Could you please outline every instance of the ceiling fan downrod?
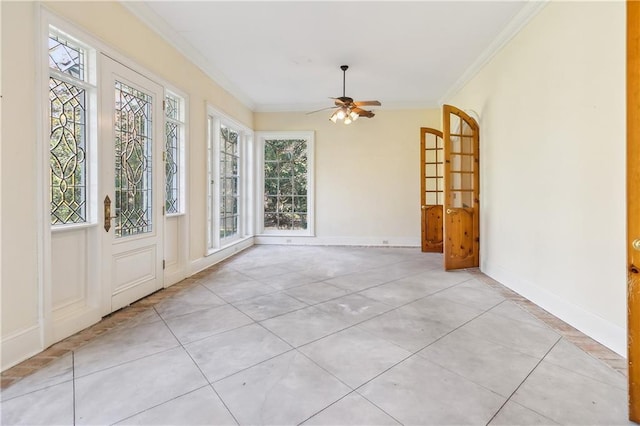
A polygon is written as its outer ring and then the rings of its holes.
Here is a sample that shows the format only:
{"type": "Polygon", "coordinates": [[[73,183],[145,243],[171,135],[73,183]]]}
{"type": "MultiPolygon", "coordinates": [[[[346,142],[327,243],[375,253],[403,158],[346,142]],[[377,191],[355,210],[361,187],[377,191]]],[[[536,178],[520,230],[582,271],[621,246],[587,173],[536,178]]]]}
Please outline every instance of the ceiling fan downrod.
{"type": "Polygon", "coordinates": [[[343,65],[340,67],[343,72],[343,98],[346,97],[346,70],[348,69],[348,65],[343,65]]]}

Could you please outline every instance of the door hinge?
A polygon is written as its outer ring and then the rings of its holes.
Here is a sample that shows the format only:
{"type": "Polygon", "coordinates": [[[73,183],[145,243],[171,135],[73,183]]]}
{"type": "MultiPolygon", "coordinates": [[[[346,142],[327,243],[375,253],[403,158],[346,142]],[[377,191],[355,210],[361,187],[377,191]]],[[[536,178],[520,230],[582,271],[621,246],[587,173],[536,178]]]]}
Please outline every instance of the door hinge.
{"type": "Polygon", "coordinates": [[[166,216],[166,206],[163,205],[162,210],[162,215],[165,216],[166,216]]]}
{"type": "Polygon", "coordinates": [[[164,99],[162,102],[162,107],[163,111],[166,111],[166,102],[164,99]]]}
{"type": "Polygon", "coordinates": [[[166,162],[167,158],[167,153],[168,152],[164,151],[163,150],[162,155],[163,162],[166,162]]]}
{"type": "Polygon", "coordinates": [[[165,261],[163,258],[162,265],[162,269],[165,270],[165,261]]]}

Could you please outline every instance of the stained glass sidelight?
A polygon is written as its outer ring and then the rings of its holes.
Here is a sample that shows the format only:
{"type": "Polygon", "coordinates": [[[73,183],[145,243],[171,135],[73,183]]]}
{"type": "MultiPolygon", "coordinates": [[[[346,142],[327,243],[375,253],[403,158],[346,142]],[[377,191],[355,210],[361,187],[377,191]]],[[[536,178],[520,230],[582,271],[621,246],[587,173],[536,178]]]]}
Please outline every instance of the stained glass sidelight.
{"type": "Polygon", "coordinates": [[[303,139],[280,139],[276,140],[265,140],[264,163],[264,230],[302,230],[307,229],[308,208],[307,203],[307,141],[303,139]]]}
{"type": "Polygon", "coordinates": [[[73,84],[54,78],[49,78],[50,120],[50,187],[51,209],[51,224],[56,225],[86,222],[86,123],[86,94],[85,90],[73,84]]]}
{"type": "Polygon", "coordinates": [[[152,232],[152,97],[116,80],[115,87],[115,205],[117,214],[115,232],[116,238],[152,232]]]}
{"type": "Polygon", "coordinates": [[[239,133],[223,125],[220,129],[221,134],[220,145],[220,238],[227,238],[238,234],[238,209],[239,159],[239,133]]]}
{"type": "Polygon", "coordinates": [[[178,213],[180,209],[179,200],[179,156],[180,152],[179,150],[183,129],[183,124],[180,120],[182,115],[180,110],[181,100],[168,94],[165,98],[165,113],[166,117],[165,130],[166,143],[165,150],[165,206],[167,214],[178,213]]]}

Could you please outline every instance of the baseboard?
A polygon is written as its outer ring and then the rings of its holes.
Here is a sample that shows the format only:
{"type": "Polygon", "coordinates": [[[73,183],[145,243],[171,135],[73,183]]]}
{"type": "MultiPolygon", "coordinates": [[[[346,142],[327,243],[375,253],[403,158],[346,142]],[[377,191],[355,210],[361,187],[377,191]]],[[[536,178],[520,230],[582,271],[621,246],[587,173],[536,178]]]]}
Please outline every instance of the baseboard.
{"type": "Polygon", "coordinates": [[[5,371],[26,359],[42,351],[43,349],[41,341],[41,329],[40,325],[36,325],[15,333],[3,339],[1,343],[0,354],[0,359],[1,371],[5,371]]]}
{"type": "Polygon", "coordinates": [[[487,275],[536,304],[550,313],[622,356],[626,358],[627,354],[627,333],[625,328],[616,325],[534,284],[525,280],[518,274],[512,273],[505,268],[487,263],[483,271],[487,275]]]}
{"type": "Polygon", "coordinates": [[[95,307],[83,306],[72,310],[61,310],[53,312],[52,341],[48,344],[53,344],[58,342],[99,322],[102,318],[99,309],[95,307]]]}
{"type": "Polygon", "coordinates": [[[178,270],[169,272],[164,274],[164,288],[169,287],[187,278],[189,274],[183,269],[178,270]]]}
{"type": "Polygon", "coordinates": [[[259,235],[255,237],[255,245],[267,245],[271,244],[280,245],[299,245],[332,246],[356,246],[379,247],[420,247],[420,239],[411,237],[326,237],[304,236],[259,235]]]}

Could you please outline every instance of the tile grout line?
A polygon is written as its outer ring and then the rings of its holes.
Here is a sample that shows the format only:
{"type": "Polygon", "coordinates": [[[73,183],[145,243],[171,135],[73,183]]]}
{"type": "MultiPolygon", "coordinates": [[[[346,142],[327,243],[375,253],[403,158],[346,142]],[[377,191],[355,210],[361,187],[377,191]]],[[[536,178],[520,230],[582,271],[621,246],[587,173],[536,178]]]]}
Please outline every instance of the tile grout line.
{"type": "Polygon", "coordinates": [[[551,314],[531,301],[475,268],[468,271],[485,285],[500,292],[506,300],[509,300],[528,313],[545,324],[568,341],[592,357],[604,363],[624,377],[628,377],[627,367],[628,363],[626,359],[557,317],[551,314]]]}
{"type": "MultiPolygon", "coordinates": [[[[178,342],[180,346],[191,360],[202,376],[217,396],[238,426],[240,424],[235,416],[209,380],[198,364],[193,358],[191,354],[185,347],[180,340],[162,317],[158,313],[167,328],[178,342]]],[[[157,312],[155,306],[153,309],[157,312]]],[[[176,399],[177,398],[173,398],[168,401],[176,399]]],[[[167,402],[166,400],[163,404],[167,402]]]]}
{"type": "MultiPolygon", "coordinates": [[[[540,359],[536,364],[511,394],[507,397],[505,401],[489,420],[486,425],[488,426],[491,422],[498,414],[511,399],[515,394],[522,386],[531,375],[536,370],[546,357],[557,345],[562,339],[561,334],[556,341],[547,351],[540,359]]],[[[547,416],[543,415],[532,409],[523,405],[526,408],[530,410],[543,417],[547,418],[547,416]]],[[[551,419],[550,420],[555,422],[555,420],[551,419]]]]}
{"type": "MultiPolygon", "coordinates": [[[[196,277],[194,273],[194,276],[186,278],[181,282],[176,285],[163,289],[162,296],[161,300],[167,299],[181,291],[185,290],[192,287],[196,284],[202,285],[200,281],[202,276],[196,277]]],[[[144,300],[136,302],[125,309],[127,314],[132,314],[130,313],[136,314],[132,317],[138,316],[137,315],[141,314],[143,309],[146,309],[146,305],[150,303],[144,300]],[[135,312],[137,307],[138,312],[135,312]],[[129,309],[133,307],[135,309],[129,309]]],[[[544,318],[540,318],[539,316],[532,313],[527,307],[523,306],[519,299],[523,298],[517,294],[518,300],[510,297],[505,297],[506,299],[514,302],[526,311],[533,314],[537,318],[541,320],[544,323],[548,325],[548,321],[544,318]]],[[[618,368],[612,366],[610,362],[608,362],[601,357],[597,357],[593,355],[591,350],[587,349],[583,349],[583,346],[577,345],[580,349],[590,355],[599,360],[604,362],[611,367],[620,374],[624,375],[624,373],[618,368]]],[[[479,280],[481,281],[486,285],[495,289],[499,290],[501,289],[496,287],[486,283],[487,280],[493,280],[489,277],[485,276],[480,272],[471,270],[473,271],[467,271],[476,277],[480,275],[479,280]]],[[[106,321],[113,319],[123,312],[120,311],[110,315],[106,319],[106,321]]],[[[106,328],[106,332],[107,331],[123,322],[127,319],[126,315],[125,318],[121,318],[120,322],[117,322],[110,327],[112,328],[106,328]]],[[[391,309],[387,313],[395,309],[399,309],[400,308],[421,299],[416,299],[415,301],[409,302],[405,304],[391,309]]],[[[566,338],[566,334],[559,331],[557,327],[550,326],[554,331],[558,332],[566,338]]],[[[75,343],[75,348],[79,347],[86,343],[86,341],[82,341],[79,343],[75,343]]],[[[368,288],[373,288],[382,285],[387,284],[393,281],[383,283],[374,286],[368,288]]],[[[158,299],[157,294],[158,293],[148,296],[154,299],[158,299]]],[[[220,266],[216,265],[212,265],[214,266],[206,269],[216,269],[220,266]]],[[[315,282],[321,282],[336,277],[331,277],[323,280],[315,282]]],[[[65,351],[63,348],[64,354],[68,353],[69,351],[73,351],[73,349],[65,351]]],[[[575,344],[574,339],[568,339],[567,340],[575,344]]],[[[351,326],[347,327],[348,328],[355,326],[359,324],[364,321],[355,324],[351,326]]],[[[352,274],[348,274],[340,275],[342,277],[352,275],[352,274]]],[[[404,262],[395,262],[392,264],[399,264],[404,262]]],[[[254,320],[251,318],[252,321],[259,324],[259,322],[254,320]]],[[[359,292],[353,292],[351,294],[359,294],[359,292]]],[[[337,331],[331,334],[337,333],[345,329],[337,331]]],[[[437,268],[434,268],[429,271],[437,270],[437,268]]],[[[395,280],[395,282],[403,278],[399,278],[395,280]]],[[[60,356],[59,354],[57,358],[52,358],[57,360],[60,356]]],[[[46,363],[38,367],[42,368],[46,363]]],[[[502,285],[498,283],[504,289],[506,289],[502,285]]],[[[372,318],[382,315],[380,314],[373,317],[372,318]]],[[[98,330],[98,335],[100,335],[100,330],[98,330]]],[[[75,385],[75,375],[74,377],[74,387],[75,385]]],[[[360,292],[366,290],[364,289],[359,291],[360,292]]],[[[290,272],[296,272],[300,273],[301,272],[295,271],[290,272]]],[[[204,284],[203,287],[208,288],[204,284]]],[[[428,294],[422,298],[429,296],[428,294]]],[[[315,306],[319,304],[318,304],[310,306],[315,306]]],[[[278,291],[283,291],[282,289],[278,291]]],[[[80,332],[76,334],[83,333],[80,332]]],[[[320,303],[327,302],[325,301],[320,303]]],[[[38,370],[34,370],[33,372],[38,370]]],[[[210,289],[207,290],[211,291],[210,289]]],[[[367,296],[362,295],[365,297],[367,296]]],[[[503,291],[500,292],[503,293],[503,291]]],[[[56,344],[53,345],[56,346],[56,344]]],[[[10,380],[7,381],[10,382],[10,380]]],[[[416,275],[418,274],[413,274],[416,275]]],[[[411,276],[413,275],[408,275],[411,276]]],[[[329,299],[332,300],[334,299],[329,299]]],[[[234,304],[229,304],[232,305],[234,304]]],[[[303,309],[305,308],[300,308],[303,309]]],[[[226,330],[229,331],[231,330],[226,330]]],[[[72,337],[74,336],[69,336],[72,337]]],[[[61,343],[63,342],[58,342],[61,343]]]]}

